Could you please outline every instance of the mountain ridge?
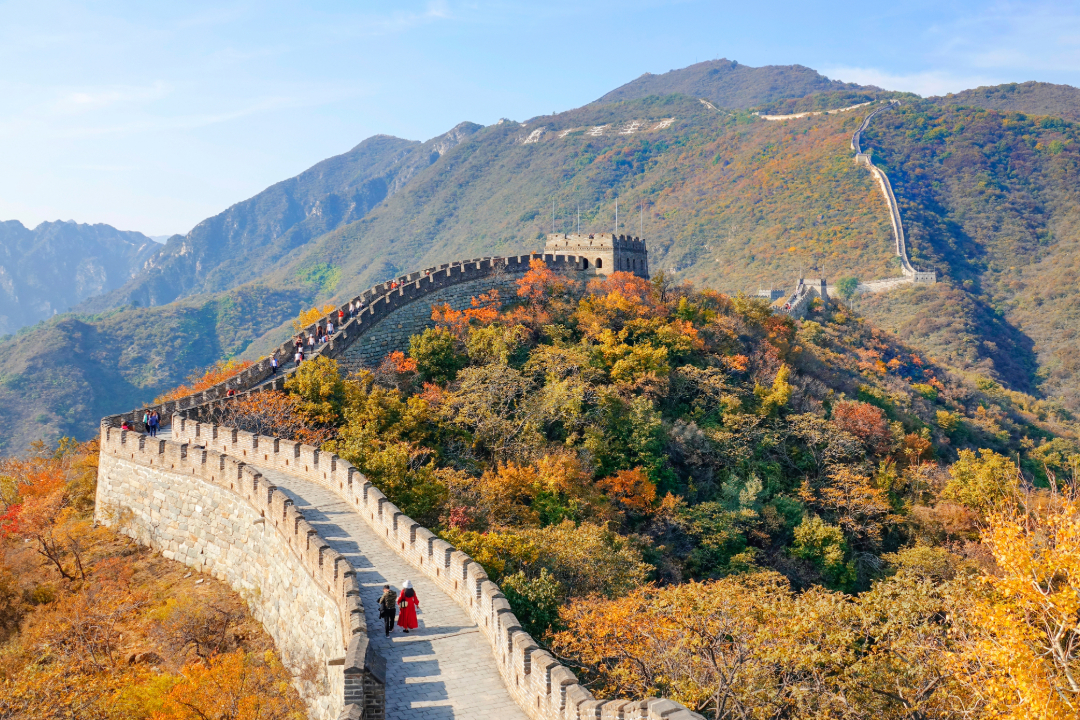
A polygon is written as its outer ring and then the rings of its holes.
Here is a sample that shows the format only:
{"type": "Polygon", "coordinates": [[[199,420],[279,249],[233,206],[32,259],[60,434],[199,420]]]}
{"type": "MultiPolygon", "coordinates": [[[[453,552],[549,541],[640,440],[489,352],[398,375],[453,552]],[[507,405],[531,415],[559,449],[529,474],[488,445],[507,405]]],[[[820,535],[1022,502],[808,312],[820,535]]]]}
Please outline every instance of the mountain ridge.
{"type": "Polygon", "coordinates": [[[662,74],[646,73],[598,98],[593,104],[639,99],[652,95],[684,94],[703,99],[729,109],[746,109],[784,98],[804,97],[813,93],[832,91],[881,90],[878,88],[832,80],[812,69],[801,65],[750,67],[725,58],[693,64],[685,68],[671,70],[662,74]]]}
{"type": "Polygon", "coordinates": [[[134,275],[159,246],[144,234],[132,231],[122,231],[103,223],[85,224],[68,221],[42,222],[30,230],[17,220],[0,221],[0,336],[14,332],[23,327],[69,310],[87,298],[113,290],[134,275]]]}

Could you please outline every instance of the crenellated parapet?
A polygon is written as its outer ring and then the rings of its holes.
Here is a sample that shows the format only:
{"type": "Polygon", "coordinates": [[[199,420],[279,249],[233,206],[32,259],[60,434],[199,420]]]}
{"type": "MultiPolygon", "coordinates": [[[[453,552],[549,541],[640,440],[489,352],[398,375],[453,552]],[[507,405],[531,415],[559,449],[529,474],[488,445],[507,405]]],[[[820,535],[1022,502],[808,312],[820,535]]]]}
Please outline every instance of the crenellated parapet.
{"type": "Polygon", "coordinates": [[[302,665],[313,658],[325,667],[340,658],[345,672],[328,669],[330,693],[308,702],[312,716],[333,720],[351,703],[363,706],[366,718],[378,718],[385,703],[385,663],[370,647],[362,599],[354,567],[319,535],[286,495],[236,455],[216,450],[215,444],[156,438],[104,425],[101,431],[101,456],[95,520],[114,527],[173,559],[224,580],[247,597],[253,612],[275,640],[287,665],[302,665]]]}
{"type": "Polygon", "coordinates": [[[574,674],[543,649],[521,626],[504,594],[475,560],[403,513],[356,468],[338,456],[307,445],[190,419],[187,412],[173,418],[173,436],[187,446],[200,446],[216,457],[231,457],[241,464],[246,460],[305,480],[330,490],[360,516],[393,552],[439,587],[467,613],[487,639],[506,688],[525,713],[536,720],[599,718],[650,720],[701,720],[701,716],[670,700],[656,699],[599,701],[579,682],[574,674]]]}
{"type": "MultiPolygon", "coordinates": [[[[407,349],[409,337],[431,325],[431,305],[445,302],[458,309],[468,306],[471,298],[492,289],[504,291],[503,300],[516,298],[516,280],[530,269],[530,261],[539,260],[555,272],[576,272],[584,260],[580,256],[549,253],[481,258],[450,263],[410,273],[372,287],[340,305],[335,312],[342,311],[348,319],[341,327],[336,328],[328,343],[316,345],[315,352],[306,357],[323,356],[337,359],[349,370],[375,365],[391,351],[407,349]],[[349,304],[362,308],[350,318],[349,304]],[[393,326],[383,321],[391,317],[395,318],[393,326]]],[[[205,390],[176,400],[146,405],[134,410],[106,417],[103,421],[118,428],[126,421],[131,428],[144,429],[141,420],[144,410],[156,410],[164,423],[168,423],[174,413],[213,403],[262,385],[272,379],[273,371],[269,357],[265,357],[235,376],[205,390]]],[[[280,362],[279,376],[293,366],[294,347],[289,341],[272,350],[280,362]]],[[[319,325],[325,327],[327,317],[304,328],[300,334],[306,337],[316,335],[319,325]]]]}

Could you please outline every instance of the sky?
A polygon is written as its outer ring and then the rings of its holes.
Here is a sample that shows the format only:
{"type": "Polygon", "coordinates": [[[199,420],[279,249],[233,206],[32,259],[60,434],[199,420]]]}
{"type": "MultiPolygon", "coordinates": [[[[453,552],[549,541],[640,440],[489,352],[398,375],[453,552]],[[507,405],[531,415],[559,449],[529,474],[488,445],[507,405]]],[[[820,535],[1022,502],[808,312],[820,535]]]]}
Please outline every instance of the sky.
{"type": "Polygon", "coordinates": [[[152,235],[186,233],[200,221],[377,133],[424,141],[466,120],[489,125],[504,117],[517,120],[578,107],[647,72],[659,73],[722,56],[750,66],[802,64],[836,79],[931,95],[991,84],[1037,80],[1080,86],[1080,0],[1049,2],[820,2],[615,0],[323,2],[199,2],[67,2],[0,2],[0,220],[18,220],[29,227],[54,219],[107,224],[152,235]]]}

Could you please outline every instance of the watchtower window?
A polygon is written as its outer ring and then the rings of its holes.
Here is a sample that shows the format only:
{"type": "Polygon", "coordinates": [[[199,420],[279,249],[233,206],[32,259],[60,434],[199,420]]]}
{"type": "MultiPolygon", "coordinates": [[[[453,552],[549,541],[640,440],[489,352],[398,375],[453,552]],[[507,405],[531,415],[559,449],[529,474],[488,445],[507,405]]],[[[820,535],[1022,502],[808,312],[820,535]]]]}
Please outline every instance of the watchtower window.
{"type": "Polygon", "coordinates": [[[596,267],[599,269],[603,268],[602,267],[602,260],[601,258],[597,258],[596,263],[596,267]]]}
{"type": "Polygon", "coordinates": [[[589,263],[588,259],[583,258],[582,261],[582,268],[584,269],[588,269],[589,267],[589,263]]]}

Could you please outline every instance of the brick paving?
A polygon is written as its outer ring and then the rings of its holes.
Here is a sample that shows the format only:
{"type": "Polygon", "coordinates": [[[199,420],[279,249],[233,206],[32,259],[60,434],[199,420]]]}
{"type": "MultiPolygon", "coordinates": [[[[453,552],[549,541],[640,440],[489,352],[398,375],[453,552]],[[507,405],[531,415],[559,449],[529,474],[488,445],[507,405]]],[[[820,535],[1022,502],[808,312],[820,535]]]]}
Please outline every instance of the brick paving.
{"type": "Polygon", "coordinates": [[[372,642],[387,661],[386,720],[524,720],[526,716],[505,688],[486,639],[462,608],[392,551],[349,506],[330,491],[315,484],[272,469],[258,467],[259,471],[293,500],[296,507],[330,545],[348,559],[356,569],[372,642]],[[407,634],[397,627],[389,638],[384,637],[376,603],[386,583],[398,593],[404,580],[411,579],[419,599],[419,628],[407,634]]]}

